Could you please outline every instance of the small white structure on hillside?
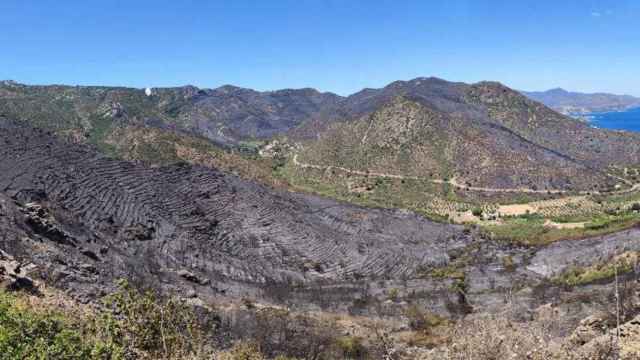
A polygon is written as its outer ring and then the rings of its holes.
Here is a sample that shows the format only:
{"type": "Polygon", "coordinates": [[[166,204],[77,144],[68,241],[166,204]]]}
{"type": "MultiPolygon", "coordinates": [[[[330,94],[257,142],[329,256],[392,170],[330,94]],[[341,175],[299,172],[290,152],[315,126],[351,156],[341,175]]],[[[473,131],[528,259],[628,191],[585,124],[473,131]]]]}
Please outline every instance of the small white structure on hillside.
{"type": "Polygon", "coordinates": [[[152,94],[152,89],[148,87],[145,90],[146,97],[147,96],[151,96],[152,94]]]}

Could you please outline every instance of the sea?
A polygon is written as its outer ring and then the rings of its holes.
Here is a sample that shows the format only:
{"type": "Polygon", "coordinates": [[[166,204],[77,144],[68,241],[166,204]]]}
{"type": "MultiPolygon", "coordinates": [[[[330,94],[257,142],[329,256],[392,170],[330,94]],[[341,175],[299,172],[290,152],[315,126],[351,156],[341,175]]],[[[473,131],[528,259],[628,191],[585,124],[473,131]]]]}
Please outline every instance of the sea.
{"type": "Polygon", "coordinates": [[[594,127],[608,129],[634,131],[640,132],[640,106],[639,108],[635,108],[624,111],[612,112],[605,112],[591,113],[585,116],[586,120],[594,127]]]}

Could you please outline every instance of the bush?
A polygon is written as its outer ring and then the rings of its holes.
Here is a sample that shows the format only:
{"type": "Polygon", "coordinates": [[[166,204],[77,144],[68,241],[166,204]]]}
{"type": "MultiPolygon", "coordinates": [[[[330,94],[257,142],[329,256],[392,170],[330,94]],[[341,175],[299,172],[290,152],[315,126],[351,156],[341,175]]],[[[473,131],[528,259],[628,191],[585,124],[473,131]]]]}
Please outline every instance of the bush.
{"type": "Polygon", "coordinates": [[[366,357],[366,348],[364,347],[360,338],[352,336],[347,336],[339,338],[336,342],[336,344],[342,353],[343,357],[347,359],[360,359],[366,357]]]}
{"type": "Polygon", "coordinates": [[[121,282],[119,290],[105,299],[103,309],[90,317],[38,308],[28,303],[24,298],[0,291],[0,359],[105,359],[183,359],[208,358],[205,345],[204,333],[191,307],[177,299],[161,299],[150,292],[141,292],[130,287],[127,282],[121,282]]]}
{"type": "Polygon", "coordinates": [[[396,301],[398,300],[399,294],[399,289],[395,288],[391,288],[393,289],[390,289],[388,295],[388,299],[395,302],[396,301]]]}
{"type": "Polygon", "coordinates": [[[438,315],[429,313],[421,309],[416,305],[410,305],[405,311],[405,315],[409,321],[409,326],[412,330],[428,332],[433,328],[447,323],[446,319],[438,315]]]}
{"type": "Polygon", "coordinates": [[[69,320],[63,314],[34,308],[15,295],[0,292],[0,357],[5,359],[123,359],[123,349],[116,345],[103,342],[91,337],[87,338],[83,332],[80,324],[69,320]]]}
{"type": "Polygon", "coordinates": [[[184,358],[199,355],[204,352],[204,333],[192,308],[175,298],[161,299],[150,291],[142,292],[130,286],[126,281],[121,281],[120,290],[105,299],[106,309],[95,322],[95,330],[111,342],[140,357],[161,358],[184,358]]]}
{"type": "Polygon", "coordinates": [[[503,266],[506,271],[511,272],[515,271],[516,267],[515,263],[512,257],[508,255],[507,255],[503,257],[502,258],[502,262],[503,266]]]}
{"type": "Polygon", "coordinates": [[[483,214],[483,210],[480,208],[476,208],[472,209],[472,214],[477,217],[481,217],[483,214]]]}

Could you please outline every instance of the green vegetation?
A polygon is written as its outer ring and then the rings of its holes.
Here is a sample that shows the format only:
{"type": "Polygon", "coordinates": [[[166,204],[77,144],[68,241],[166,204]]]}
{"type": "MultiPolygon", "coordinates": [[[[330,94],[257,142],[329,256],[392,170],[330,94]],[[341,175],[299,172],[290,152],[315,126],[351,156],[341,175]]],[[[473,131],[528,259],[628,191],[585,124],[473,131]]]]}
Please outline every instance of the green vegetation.
{"type": "MultiPolygon", "coordinates": [[[[300,152],[300,161],[323,165],[339,165],[347,168],[418,176],[425,179],[395,179],[347,174],[338,170],[301,169],[283,155],[273,158],[260,158],[257,154],[265,140],[248,138],[235,149],[222,149],[206,139],[178,131],[193,128],[191,113],[194,109],[188,97],[190,89],[159,89],[150,98],[139,89],[96,87],[35,87],[16,84],[2,87],[10,96],[0,98],[0,107],[3,115],[62,133],[70,130],[81,141],[92,143],[109,156],[145,162],[152,165],[165,165],[185,162],[211,167],[275,187],[283,187],[370,207],[410,209],[439,222],[466,222],[474,220],[460,214],[469,210],[478,218],[490,213],[495,204],[525,203],[535,200],[561,197],[561,195],[524,193],[494,194],[461,190],[446,183],[438,184],[427,180],[459,177],[468,186],[478,186],[478,181],[465,163],[467,157],[457,158],[458,150],[449,147],[455,143],[473,145],[482,132],[473,127],[460,131],[450,132],[448,119],[415,102],[400,97],[378,109],[368,117],[334,124],[320,141],[306,144],[300,152]],[[143,119],[152,119],[179,132],[140,125],[143,119]]],[[[640,192],[612,195],[591,195],[576,203],[567,203],[539,215],[506,219],[500,224],[482,225],[483,230],[495,239],[533,245],[547,244],[554,241],[609,233],[627,228],[639,222],[640,218],[631,211],[635,203],[640,205],[640,192]],[[585,228],[558,228],[545,225],[545,218],[557,223],[586,222],[585,228]]],[[[515,119],[521,116],[509,107],[492,103],[485,105],[483,98],[474,96],[466,100],[482,104],[501,119],[515,119]]],[[[613,174],[632,180],[640,174],[639,169],[617,166],[608,170],[613,174]]],[[[517,108],[529,107],[516,95],[492,94],[492,96],[509,97],[517,108]]],[[[492,87],[483,85],[474,89],[474,94],[496,91],[492,87]]],[[[507,122],[509,128],[526,132],[531,130],[507,122]]],[[[492,161],[498,155],[490,150],[485,158],[492,161]]],[[[460,275],[454,272],[435,275],[448,277],[460,275]]],[[[491,149],[471,148],[479,154],[491,149]]],[[[609,184],[600,183],[595,187],[602,189],[609,184]]],[[[285,149],[286,138],[278,139],[285,149]]]]}
{"type": "Polygon", "coordinates": [[[625,212],[617,215],[609,215],[603,214],[592,217],[588,223],[582,228],[556,228],[551,226],[545,225],[545,218],[540,215],[535,214],[509,218],[506,219],[504,224],[483,226],[483,231],[490,237],[497,240],[535,246],[548,244],[560,240],[576,239],[607,234],[627,229],[634,226],[640,222],[640,214],[632,212],[625,212]]]}
{"type": "Polygon", "coordinates": [[[96,326],[96,333],[106,336],[109,342],[128,350],[129,353],[138,353],[141,357],[160,358],[186,358],[201,355],[205,352],[203,331],[192,308],[181,301],[171,297],[166,299],[160,298],[150,291],[140,292],[124,281],[120,283],[120,290],[105,299],[106,310],[97,317],[96,326]]]}
{"type": "Polygon", "coordinates": [[[388,299],[395,302],[396,301],[398,300],[399,293],[399,289],[395,288],[391,288],[393,289],[390,289],[388,295],[388,299]]]}
{"type": "Polygon", "coordinates": [[[553,283],[574,286],[578,286],[585,285],[596,282],[600,280],[609,279],[614,277],[617,270],[619,275],[632,272],[638,258],[638,253],[626,253],[609,261],[585,267],[574,266],[564,272],[560,275],[552,279],[553,283]]]}
{"type": "Polygon", "coordinates": [[[186,163],[214,168],[248,179],[253,180],[275,187],[281,187],[285,186],[283,179],[277,176],[276,171],[278,167],[277,162],[281,159],[260,158],[253,152],[244,152],[233,149],[224,149],[212,143],[206,139],[153,128],[128,126],[130,127],[115,127],[105,140],[104,144],[112,148],[114,157],[130,160],[141,161],[150,165],[159,166],[186,163]]]}
{"type": "Polygon", "coordinates": [[[336,343],[342,354],[346,359],[356,359],[363,358],[366,353],[366,347],[362,344],[362,340],[358,337],[352,336],[346,336],[338,339],[336,343]]]}
{"type": "Polygon", "coordinates": [[[404,314],[409,320],[409,324],[410,328],[414,330],[428,333],[434,328],[445,325],[449,325],[449,320],[439,315],[424,311],[415,304],[410,306],[405,310],[404,314]]]}
{"type": "Polygon", "coordinates": [[[31,305],[26,296],[0,292],[0,359],[124,359],[133,357],[144,359],[179,359],[194,358],[205,355],[203,333],[191,308],[179,301],[172,299],[163,300],[148,292],[140,292],[130,287],[126,282],[122,282],[120,290],[105,299],[103,310],[97,313],[81,314],[52,310],[46,306],[31,305]]]}
{"type": "Polygon", "coordinates": [[[464,267],[457,263],[451,263],[446,266],[434,269],[428,274],[431,276],[438,279],[460,279],[464,280],[465,278],[464,267]]]}
{"type": "Polygon", "coordinates": [[[66,316],[62,313],[31,305],[21,296],[0,292],[0,358],[6,359],[124,359],[124,348],[110,340],[103,340],[94,333],[88,333],[85,325],[80,321],[66,316]]]}
{"type": "Polygon", "coordinates": [[[278,176],[285,181],[295,190],[319,195],[368,207],[387,208],[403,208],[413,210],[432,220],[443,222],[449,222],[448,213],[456,211],[464,211],[475,206],[474,204],[466,203],[455,197],[448,196],[454,200],[444,199],[446,184],[435,184],[429,181],[410,179],[394,179],[345,174],[337,170],[326,171],[315,169],[302,169],[294,165],[291,160],[289,161],[273,175],[278,176]]]}
{"type": "MultiPolygon", "coordinates": [[[[244,320],[235,324],[223,322],[216,311],[202,309],[198,312],[186,302],[172,297],[160,297],[149,291],[138,291],[122,280],[118,291],[105,297],[100,307],[85,307],[75,304],[71,307],[57,307],[58,301],[50,303],[30,295],[0,292],[0,359],[43,359],[77,360],[100,359],[105,360],[150,359],[184,360],[188,359],[255,360],[336,359],[340,358],[353,359],[378,358],[374,344],[358,336],[344,335],[332,317],[313,317],[278,308],[249,306],[238,313],[244,320]],[[221,334],[231,337],[233,345],[225,351],[217,340],[221,334]]],[[[421,320],[430,326],[440,321],[436,316],[424,315],[421,320]]]]}

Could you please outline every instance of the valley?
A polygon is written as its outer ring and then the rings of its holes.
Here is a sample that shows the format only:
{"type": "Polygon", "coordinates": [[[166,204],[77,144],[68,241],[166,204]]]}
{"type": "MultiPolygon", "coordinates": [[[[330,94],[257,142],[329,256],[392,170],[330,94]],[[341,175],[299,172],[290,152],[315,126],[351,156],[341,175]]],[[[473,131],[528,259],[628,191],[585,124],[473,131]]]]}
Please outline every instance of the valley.
{"type": "MultiPolygon", "coordinates": [[[[521,340],[555,354],[583,353],[585,360],[601,349],[607,331],[593,331],[585,341],[574,340],[583,320],[596,314],[598,324],[611,323],[613,281],[625,284],[623,321],[635,321],[637,303],[637,255],[640,251],[640,135],[594,129],[528,99],[498,83],[462,84],[434,78],[420,78],[341,97],[308,89],[261,93],[233,87],[205,90],[190,87],[154,90],[150,96],[135,88],[32,87],[13,83],[0,85],[0,234],[4,284],[40,289],[45,285],[64,292],[63,300],[90,305],[119,292],[122,278],[135,289],[151,289],[158,294],[175,296],[218,319],[216,337],[207,344],[226,351],[235,351],[230,344],[257,341],[267,356],[308,356],[309,343],[296,349],[244,328],[268,319],[302,327],[307,335],[285,342],[327,341],[326,358],[358,349],[371,358],[388,357],[392,347],[396,358],[441,359],[463,348],[486,349],[456,339],[461,333],[471,342],[473,331],[491,339],[509,323],[521,340]],[[532,338],[535,329],[546,329],[546,337],[532,338]]],[[[512,343],[494,346],[507,353],[512,343]]]]}

